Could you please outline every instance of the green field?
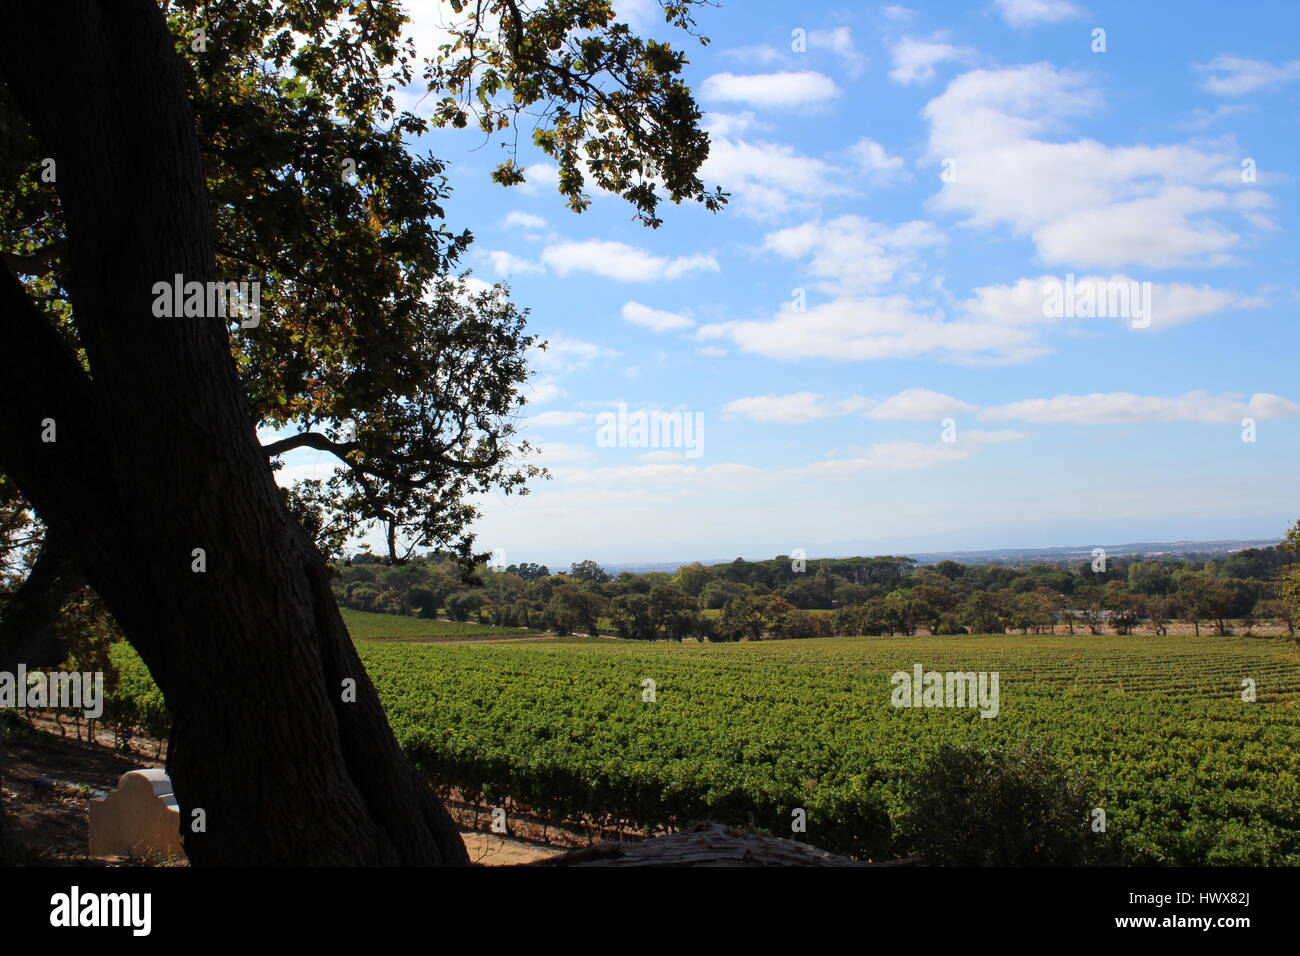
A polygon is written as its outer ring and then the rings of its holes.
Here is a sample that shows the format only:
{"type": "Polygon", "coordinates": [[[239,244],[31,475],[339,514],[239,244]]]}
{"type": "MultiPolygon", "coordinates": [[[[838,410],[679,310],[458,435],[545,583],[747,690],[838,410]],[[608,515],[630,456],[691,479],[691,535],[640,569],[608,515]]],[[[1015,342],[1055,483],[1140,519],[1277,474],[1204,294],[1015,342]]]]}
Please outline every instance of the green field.
{"type": "Polygon", "coordinates": [[[808,842],[876,857],[908,852],[896,826],[906,808],[904,783],[942,743],[1043,742],[1058,759],[1093,779],[1096,805],[1106,810],[1109,833],[1132,862],[1158,864],[1300,864],[1300,655],[1282,641],[1244,638],[1005,636],[843,638],[732,644],[645,644],[586,638],[477,646],[358,645],[400,741],[433,778],[496,798],[507,794],[553,819],[587,818],[652,827],[706,817],[788,833],[792,808],[808,811],[808,842]],[[890,706],[890,675],[918,663],[927,670],[996,671],[1000,676],[1000,714],[987,720],[971,709],[903,709],[890,706]],[[1242,679],[1254,679],[1258,696],[1253,704],[1241,700],[1242,679]],[[655,680],[656,702],[642,701],[644,678],[655,680]]]}
{"type": "Polygon", "coordinates": [[[355,641],[388,641],[409,642],[432,641],[460,641],[493,638],[532,636],[541,633],[524,628],[500,627],[469,622],[457,622],[345,609],[340,610],[349,632],[355,641]]]}

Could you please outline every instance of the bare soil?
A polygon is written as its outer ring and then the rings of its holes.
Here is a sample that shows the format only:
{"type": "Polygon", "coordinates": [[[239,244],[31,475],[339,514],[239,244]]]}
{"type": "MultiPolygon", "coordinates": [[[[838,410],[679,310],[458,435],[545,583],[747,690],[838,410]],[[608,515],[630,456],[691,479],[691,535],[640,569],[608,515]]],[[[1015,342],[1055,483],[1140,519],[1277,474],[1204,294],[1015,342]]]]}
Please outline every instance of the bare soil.
{"type": "MultiPolygon", "coordinates": [[[[165,765],[155,756],[161,749],[160,742],[150,738],[130,738],[115,749],[112,732],[62,723],[63,736],[53,719],[34,717],[32,733],[8,733],[0,743],[0,796],[4,811],[4,833],[0,843],[0,865],[69,866],[103,866],[144,865],[141,861],[93,857],[88,854],[88,799],[113,788],[122,773],[165,765]]],[[[462,824],[474,814],[454,811],[472,863],[491,866],[529,863],[556,855],[557,848],[509,835],[473,831],[462,824]]],[[[482,816],[481,823],[486,828],[489,820],[482,816]]]]}

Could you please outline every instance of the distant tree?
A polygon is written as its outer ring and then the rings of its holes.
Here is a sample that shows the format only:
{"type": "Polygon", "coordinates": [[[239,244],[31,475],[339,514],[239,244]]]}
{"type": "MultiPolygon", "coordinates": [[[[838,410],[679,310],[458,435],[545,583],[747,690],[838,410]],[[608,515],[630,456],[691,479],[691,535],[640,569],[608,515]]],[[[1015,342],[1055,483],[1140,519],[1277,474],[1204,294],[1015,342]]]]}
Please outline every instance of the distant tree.
{"type": "Polygon", "coordinates": [[[471,591],[458,591],[447,597],[445,603],[448,615],[453,621],[463,622],[468,620],[472,615],[476,615],[486,602],[486,598],[481,592],[471,591]]]}
{"type": "Polygon", "coordinates": [[[618,636],[632,640],[653,640],[657,635],[657,628],[649,597],[639,593],[627,593],[614,598],[611,604],[610,620],[618,636]]]}
{"type": "Polygon", "coordinates": [[[534,563],[524,563],[517,565],[511,565],[506,568],[507,573],[515,574],[526,582],[531,582],[549,576],[550,572],[546,566],[534,563]]]}
{"type": "MultiPolygon", "coordinates": [[[[1300,618],[1300,563],[1287,563],[1279,569],[1276,588],[1279,602],[1278,615],[1288,628],[1288,633],[1293,639],[1297,638],[1295,624],[1300,618]]],[[[1288,530],[1279,547],[1280,551],[1290,555],[1300,553],[1300,520],[1288,530]]]]}
{"type": "Polygon", "coordinates": [[[1099,634],[1107,621],[1106,599],[1102,586],[1093,583],[1079,586],[1075,592],[1078,608],[1082,621],[1088,628],[1091,635],[1095,636],[1099,634]]]}
{"type": "Polygon", "coordinates": [[[371,584],[358,584],[348,591],[349,606],[357,610],[370,611],[376,611],[380,592],[378,588],[371,584]]]}
{"type": "Polygon", "coordinates": [[[716,571],[698,562],[689,564],[679,567],[673,579],[674,584],[691,597],[697,599],[708,584],[719,579],[716,571]]]}
{"type": "Polygon", "coordinates": [[[944,560],[937,563],[934,567],[936,572],[942,575],[951,581],[955,581],[961,579],[966,574],[966,567],[956,562],[949,560],[944,560]]]}
{"type": "Polygon", "coordinates": [[[438,608],[438,599],[436,593],[428,587],[420,586],[411,589],[408,595],[409,604],[422,618],[431,618],[435,616],[438,608]]]}
{"type": "Polygon", "coordinates": [[[723,609],[717,625],[718,634],[728,640],[737,641],[746,639],[751,640],[760,640],[767,625],[766,604],[765,599],[752,595],[737,597],[728,602],[723,609]]]}
{"type": "Polygon", "coordinates": [[[1147,597],[1145,601],[1145,613],[1149,623],[1158,635],[1166,635],[1168,630],[1168,623],[1173,614],[1173,603],[1170,598],[1161,595],[1147,597]]]}
{"type": "Polygon", "coordinates": [[[1055,609],[1050,596],[1037,591],[1017,594],[1010,604],[1008,623],[1012,629],[1020,629],[1027,635],[1031,627],[1038,633],[1044,627],[1055,623],[1055,609]]]}
{"type": "Polygon", "coordinates": [[[1215,623],[1216,633],[1220,636],[1227,636],[1230,632],[1229,622],[1239,602],[1237,590],[1228,582],[1212,580],[1208,586],[1206,595],[1208,602],[1206,608],[1209,616],[1215,623]]]}
{"type": "Polygon", "coordinates": [[[588,559],[571,565],[571,576],[580,580],[600,584],[608,583],[611,579],[610,575],[596,562],[588,559]]]}
{"type": "Polygon", "coordinates": [[[717,580],[709,583],[700,594],[699,599],[700,606],[705,609],[721,609],[730,601],[736,598],[750,594],[751,590],[748,586],[731,580],[717,580]]]}
{"type": "Polygon", "coordinates": [[[599,619],[608,611],[609,602],[599,594],[561,581],[553,590],[546,607],[547,620],[560,636],[581,632],[594,636],[599,633],[599,619]]]}
{"type": "MultiPolygon", "coordinates": [[[[1075,633],[1076,615],[1075,599],[1074,595],[1061,592],[1052,591],[1051,598],[1054,619],[1063,621],[1067,627],[1068,632],[1072,637],[1075,633]]],[[[1056,631],[1054,625],[1052,631],[1056,631]]]]}
{"type": "Polygon", "coordinates": [[[856,634],[868,636],[879,636],[892,632],[891,616],[885,605],[884,597],[870,599],[858,609],[856,634]]]}
{"type": "Polygon", "coordinates": [[[835,583],[826,573],[804,576],[783,588],[781,595],[796,608],[805,609],[830,609],[833,605],[833,595],[835,583]]]}
{"type": "Polygon", "coordinates": [[[1213,618],[1218,602],[1214,592],[1212,579],[1202,573],[1180,572],[1176,575],[1178,601],[1184,620],[1193,624],[1195,633],[1199,637],[1200,622],[1213,618]]]}
{"type": "Polygon", "coordinates": [[[776,637],[784,639],[804,639],[822,636],[824,632],[821,622],[822,617],[809,611],[796,608],[783,616],[773,632],[776,637]]]}
{"type": "Polygon", "coordinates": [[[647,598],[656,629],[662,637],[680,642],[684,637],[693,636],[698,630],[697,625],[700,619],[698,606],[689,594],[672,583],[654,586],[647,598]]]}
{"type": "Polygon", "coordinates": [[[874,596],[871,587],[850,582],[837,584],[832,594],[833,605],[837,608],[844,608],[859,605],[874,596]]]}
{"type": "Polygon", "coordinates": [[[908,635],[914,634],[916,629],[916,606],[911,590],[895,589],[887,594],[883,600],[883,607],[890,632],[908,635]]]}
{"type": "MultiPolygon", "coordinates": [[[[933,635],[943,615],[954,607],[956,602],[950,588],[927,584],[916,584],[910,590],[913,617],[916,623],[927,628],[933,635]]],[[[935,574],[941,580],[947,580],[935,574]]]]}
{"type": "Polygon", "coordinates": [[[776,635],[784,629],[786,619],[798,609],[795,605],[779,595],[767,595],[760,598],[762,606],[764,621],[764,631],[776,635]]]}
{"type": "Polygon", "coordinates": [[[958,615],[962,623],[969,628],[972,634],[1004,634],[1007,624],[1001,601],[992,593],[987,591],[978,591],[968,596],[959,608],[958,615]]]}
{"type": "Polygon", "coordinates": [[[1255,617],[1267,620],[1271,620],[1286,628],[1288,636],[1295,638],[1295,631],[1296,615],[1286,601],[1276,598],[1261,599],[1253,613],[1255,617]]]}
{"type": "Polygon", "coordinates": [[[1141,595],[1134,594],[1124,582],[1114,580],[1107,583],[1102,593],[1109,616],[1108,621],[1118,635],[1128,635],[1143,619],[1145,610],[1141,595]]]}
{"type": "Polygon", "coordinates": [[[1155,561],[1135,561],[1128,567],[1128,581],[1130,589],[1135,593],[1149,595],[1166,595],[1173,589],[1172,573],[1169,566],[1155,561]]]}

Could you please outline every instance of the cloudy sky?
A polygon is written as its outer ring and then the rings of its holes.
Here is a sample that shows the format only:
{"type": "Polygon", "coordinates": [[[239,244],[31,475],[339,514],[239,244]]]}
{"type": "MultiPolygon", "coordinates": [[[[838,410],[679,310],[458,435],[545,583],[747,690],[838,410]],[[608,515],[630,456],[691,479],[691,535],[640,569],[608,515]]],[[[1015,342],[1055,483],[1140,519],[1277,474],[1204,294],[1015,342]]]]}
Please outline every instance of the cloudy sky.
{"type": "MultiPolygon", "coordinates": [[[[691,46],[688,74],[713,135],[705,179],[733,194],[724,213],[671,206],[659,231],[639,227],[622,201],[600,196],[581,217],[566,210],[544,157],[522,153],[530,183],[505,190],[487,179],[501,149],[466,132],[433,134],[417,145],[453,161],[449,223],[477,236],[468,262],[482,280],[507,281],[550,348],[536,357],[523,428],[554,475],[526,497],[484,500],[479,543],[513,561],[755,559],[803,547],[810,556],[1280,535],[1300,514],[1300,388],[1296,384],[1296,238],[1300,64],[1294,45],[1300,10],[1293,2],[1018,0],[892,4],[726,0],[698,15],[711,46],[691,46]],[[683,412],[704,423],[699,447],[607,447],[597,417],[621,405],[633,412],[683,412]]],[[[666,39],[652,0],[621,4],[634,26],[666,39]]],[[[326,472],[328,462],[300,452],[292,473],[326,472]]],[[[417,19],[416,35],[428,43],[436,25],[417,19]]]]}

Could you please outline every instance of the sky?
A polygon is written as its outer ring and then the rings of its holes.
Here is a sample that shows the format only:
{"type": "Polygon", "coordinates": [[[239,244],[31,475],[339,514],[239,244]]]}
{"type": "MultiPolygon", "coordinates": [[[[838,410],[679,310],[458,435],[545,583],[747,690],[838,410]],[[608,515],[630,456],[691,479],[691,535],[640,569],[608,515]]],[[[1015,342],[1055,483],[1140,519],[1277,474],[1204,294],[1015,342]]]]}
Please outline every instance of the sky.
{"type": "MultiPolygon", "coordinates": [[[[661,23],[655,0],[625,0],[618,9],[635,28],[688,50],[687,75],[713,139],[702,179],[732,194],[723,213],[666,204],[662,229],[644,229],[621,198],[597,194],[589,211],[574,215],[554,189],[555,167],[525,143],[528,184],[504,189],[488,179],[502,148],[469,131],[435,131],[412,146],[452,162],[448,224],[476,235],[465,263],[484,282],[506,281],[548,349],[534,354],[520,426],[553,476],[524,496],[489,495],[479,502],[478,545],[504,564],[760,559],[802,548],[808,557],[1199,539],[1280,537],[1300,515],[1300,388],[1295,387],[1300,69],[1294,46],[1300,9],[1294,2],[1016,0],[891,4],[728,0],[697,15],[707,48],[661,23]],[[677,428],[637,430],[638,413],[676,415],[677,428]]],[[[412,32],[423,50],[437,41],[432,3],[414,3],[412,32]]],[[[330,458],[299,451],[284,475],[325,477],[330,458]]]]}

